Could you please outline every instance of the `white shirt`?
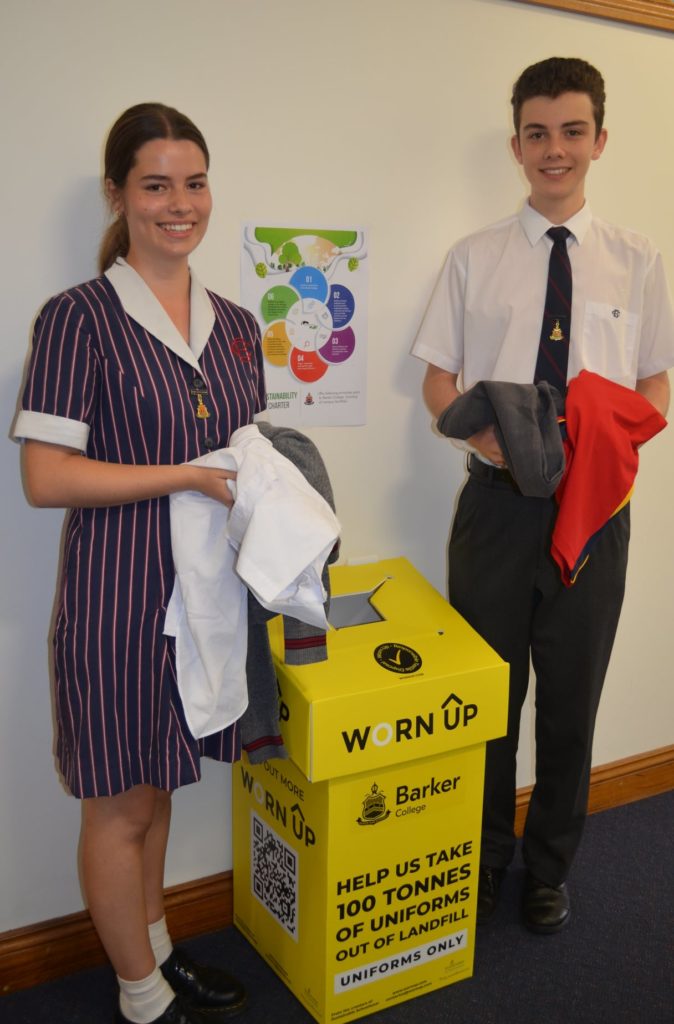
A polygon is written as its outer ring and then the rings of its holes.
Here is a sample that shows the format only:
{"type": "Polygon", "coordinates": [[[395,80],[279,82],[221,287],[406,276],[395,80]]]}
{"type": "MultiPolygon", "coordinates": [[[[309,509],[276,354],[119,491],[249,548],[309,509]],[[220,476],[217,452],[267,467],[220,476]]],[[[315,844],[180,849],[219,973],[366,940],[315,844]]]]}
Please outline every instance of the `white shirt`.
{"type": "MultiPolygon", "coordinates": [[[[547,284],[549,253],[553,242],[545,235],[551,224],[527,203],[518,215],[507,218],[459,241],[450,251],[411,351],[414,355],[449,372],[461,374],[464,391],[479,380],[499,380],[525,384],[533,381],[547,284]]],[[[587,204],[564,225],[573,233],[567,243],[573,277],[573,289],[568,380],[585,368],[632,389],[637,381],[674,366],[674,316],[660,254],[646,237],[608,224],[592,216],[587,204]]]]}
{"type": "Polygon", "coordinates": [[[326,630],[328,626],[324,609],[325,594],[321,580],[322,571],[341,529],[331,508],[291,462],[275,450],[254,424],[237,429],[230,439],[230,446],[198,458],[194,464],[236,470],[235,503],[230,511],[224,505],[197,492],[179,492],[170,496],[171,538],[177,579],[167,610],[164,632],[175,637],[177,682],[188,726],[197,739],[223,729],[240,717],[248,703],[245,668],[247,648],[247,590],[251,590],[264,607],[326,630]]]}

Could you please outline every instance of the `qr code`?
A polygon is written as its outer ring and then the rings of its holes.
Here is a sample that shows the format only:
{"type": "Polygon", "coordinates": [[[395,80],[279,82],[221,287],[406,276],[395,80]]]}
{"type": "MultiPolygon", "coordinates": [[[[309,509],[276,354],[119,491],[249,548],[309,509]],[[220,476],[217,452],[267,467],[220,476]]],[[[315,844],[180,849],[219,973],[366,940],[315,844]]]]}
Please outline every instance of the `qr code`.
{"type": "Polygon", "coordinates": [[[298,940],[298,862],[296,852],[268,825],[252,811],[251,816],[251,855],[252,891],[256,897],[293,939],[298,940]]]}

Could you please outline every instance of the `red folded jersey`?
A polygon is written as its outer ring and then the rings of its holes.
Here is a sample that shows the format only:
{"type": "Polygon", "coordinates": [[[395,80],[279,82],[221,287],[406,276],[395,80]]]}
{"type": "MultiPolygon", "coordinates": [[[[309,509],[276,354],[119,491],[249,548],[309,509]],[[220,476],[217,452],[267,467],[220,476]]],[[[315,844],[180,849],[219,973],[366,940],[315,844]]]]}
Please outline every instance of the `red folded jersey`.
{"type": "Polygon", "coordinates": [[[591,547],[606,524],[630,499],[638,467],[638,447],[661,431],[668,423],[646,398],[634,391],[591,372],[584,370],[569,383],[565,411],[566,437],[565,441],[566,469],[555,495],[559,508],[552,539],[551,554],[560,568],[564,585],[571,586],[588,559],[591,547]]]}

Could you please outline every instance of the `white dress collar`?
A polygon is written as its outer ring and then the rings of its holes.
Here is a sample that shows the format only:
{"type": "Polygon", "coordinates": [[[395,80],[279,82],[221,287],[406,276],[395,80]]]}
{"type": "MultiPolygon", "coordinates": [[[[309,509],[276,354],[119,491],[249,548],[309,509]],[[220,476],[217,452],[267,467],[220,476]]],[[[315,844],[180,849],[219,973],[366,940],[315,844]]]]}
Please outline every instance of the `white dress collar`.
{"type": "Polygon", "coordinates": [[[198,359],[204,349],[215,323],[215,314],[207,293],[191,269],[190,310],[190,342],[188,346],[160,302],[143,279],[123,258],[119,258],[105,273],[116,292],[126,313],[172,351],[199,371],[198,359]]]}
{"type": "MultiPolygon", "coordinates": [[[[545,234],[550,227],[555,226],[542,215],[534,210],[527,201],[520,211],[519,218],[523,229],[531,245],[536,245],[545,234]]],[[[581,209],[564,223],[572,234],[578,244],[581,245],[593,219],[589,204],[587,200],[581,209]]]]}

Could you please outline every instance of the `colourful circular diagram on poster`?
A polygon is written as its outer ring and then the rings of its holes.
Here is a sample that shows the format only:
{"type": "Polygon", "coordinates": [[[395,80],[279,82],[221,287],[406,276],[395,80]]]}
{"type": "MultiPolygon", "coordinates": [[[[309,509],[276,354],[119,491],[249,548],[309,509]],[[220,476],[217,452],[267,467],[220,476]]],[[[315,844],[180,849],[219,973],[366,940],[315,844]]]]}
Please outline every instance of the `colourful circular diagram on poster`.
{"type": "Polygon", "coordinates": [[[353,330],[349,327],[341,331],[333,331],[328,341],[319,351],[322,358],[327,362],[333,364],[337,364],[343,362],[352,356],[355,348],[356,340],[353,330]]]}
{"type": "Polygon", "coordinates": [[[293,273],[289,282],[290,286],[296,289],[299,294],[305,299],[314,299],[323,303],[328,295],[329,286],[324,274],[317,267],[304,266],[293,273]]]}
{"type": "Polygon", "coordinates": [[[328,367],[326,363],[321,359],[317,352],[303,351],[293,348],[290,357],[290,368],[295,377],[300,381],[306,383],[312,383],[322,378],[327,371],[328,367]]]}
{"type": "Polygon", "coordinates": [[[270,289],[263,295],[260,303],[260,307],[263,318],[268,323],[285,318],[290,308],[297,302],[298,294],[294,289],[284,285],[280,285],[270,289]]]}
{"type": "Polygon", "coordinates": [[[338,329],[348,324],[354,315],[355,307],[355,300],[351,291],[343,285],[339,285],[331,287],[327,305],[331,314],[334,328],[338,329]]]}
{"type": "Polygon", "coordinates": [[[365,422],[366,357],[367,251],[365,233],[361,229],[319,228],[246,224],[242,236],[242,305],[255,312],[261,331],[261,346],[264,359],[267,407],[287,423],[306,421],[314,425],[358,424],[365,422]],[[312,409],[310,418],[302,416],[306,409],[312,409]]]}
{"type": "Polygon", "coordinates": [[[329,339],[332,329],[332,318],[328,309],[324,304],[313,299],[302,299],[289,310],[286,317],[286,324],[287,334],[293,346],[304,351],[315,351],[321,348],[329,339]]]}
{"type": "Polygon", "coordinates": [[[283,367],[288,365],[288,358],[292,345],[287,334],[285,321],[281,320],[271,324],[265,332],[262,338],[262,346],[264,357],[273,365],[279,367],[283,367]]]}

